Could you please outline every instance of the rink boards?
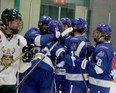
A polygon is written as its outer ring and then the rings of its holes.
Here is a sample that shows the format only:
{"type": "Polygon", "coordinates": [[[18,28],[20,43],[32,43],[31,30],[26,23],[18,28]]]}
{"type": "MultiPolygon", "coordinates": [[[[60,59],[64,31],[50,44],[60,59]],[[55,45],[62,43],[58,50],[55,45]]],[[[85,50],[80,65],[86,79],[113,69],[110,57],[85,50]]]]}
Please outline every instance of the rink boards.
{"type": "Polygon", "coordinates": [[[116,51],[114,54],[114,58],[112,66],[113,66],[114,72],[114,78],[113,82],[110,93],[116,93],[116,51]]]}

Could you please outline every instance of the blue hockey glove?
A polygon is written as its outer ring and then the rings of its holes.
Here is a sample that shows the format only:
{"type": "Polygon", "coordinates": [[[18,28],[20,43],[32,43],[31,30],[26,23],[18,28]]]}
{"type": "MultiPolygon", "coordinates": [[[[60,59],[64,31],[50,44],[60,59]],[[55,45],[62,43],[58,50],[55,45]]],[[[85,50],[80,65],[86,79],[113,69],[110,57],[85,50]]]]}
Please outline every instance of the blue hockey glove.
{"type": "Polygon", "coordinates": [[[89,44],[87,46],[87,55],[89,58],[92,54],[94,50],[94,46],[89,44]]]}
{"type": "Polygon", "coordinates": [[[76,66],[77,66],[83,69],[87,69],[88,65],[88,60],[81,58],[79,58],[75,60],[75,62],[76,66]]]}
{"type": "Polygon", "coordinates": [[[53,56],[58,57],[62,57],[65,52],[64,48],[60,45],[56,46],[52,49],[51,54],[53,56]]]}
{"type": "Polygon", "coordinates": [[[54,36],[55,39],[57,39],[61,37],[61,32],[57,31],[55,31],[54,36]]]}

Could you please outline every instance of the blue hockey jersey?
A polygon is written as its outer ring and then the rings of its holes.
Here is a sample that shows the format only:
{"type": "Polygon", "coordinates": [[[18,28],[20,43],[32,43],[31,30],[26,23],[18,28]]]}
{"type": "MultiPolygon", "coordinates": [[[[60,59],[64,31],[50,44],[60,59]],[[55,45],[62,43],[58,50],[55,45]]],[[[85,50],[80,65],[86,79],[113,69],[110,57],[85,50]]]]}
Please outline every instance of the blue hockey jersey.
{"type": "Polygon", "coordinates": [[[37,66],[27,79],[23,83],[19,90],[19,93],[49,93],[49,92],[51,88],[52,79],[53,75],[52,72],[53,74],[54,67],[50,57],[50,53],[47,54],[49,55],[45,55],[48,50],[48,47],[45,47],[49,45],[48,44],[54,40],[54,36],[53,34],[43,35],[41,33],[39,29],[37,28],[32,28],[30,29],[26,32],[25,37],[29,46],[31,44],[35,45],[34,48],[34,56],[32,62],[31,60],[32,66],[27,70],[26,70],[24,74],[19,76],[22,76],[22,77],[24,76],[27,75],[32,68],[39,62],[38,66],[37,66]],[[42,61],[41,59],[44,57],[44,58],[42,61]]]}
{"type": "MultiPolygon", "coordinates": [[[[84,84],[83,78],[81,73],[80,71],[80,67],[78,63],[82,60],[80,59],[85,59],[87,54],[87,49],[90,49],[86,47],[89,47],[90,43],[88,39],[84,36],[75,36],[73,37],[72,37],[68,40],[65,42],[65,44],[67,48],[67,53],[63,56],[62,60],[65,61],[66,75],[66,79],[68,82],[69,83],[75,85],[79,86],[77,87],[85,88],[86,86],[84,84]]],[[[88,82],[88,71],[84,70],[83,69],[83,74],[84,76],[86,81],[88,82]]]]}
{"type": "MultiPolygon", "coordinates": [[[[44,47],[48,45],[47,44],[54,40],[54,35],[52,34],[41,35],[41,33],[39,29],[37,28],[31,28],[25,33],[24,37],[26,38],[28,45],[33,44],[35,45],[34,51],[35,55],[37,53],[43,52],[43,50],[44,49],[46,48],[44,47]]],[[[44,69],[49,70],[51,71],[52,70],[47,68],[54,68],[52,67],[45,67],[48,66],[52,66],[52,65],[51,61],[49,65],[49,62],[46,62],[44,61],[40,63],[42,64],[38,66],[44,69]]],[[[38,62],[36,61],[41,59],[39,59],[31,61],[35,63],[32,63],[32,66],[34,66],[34,64],[38,62]]],[[[44,50],[45,51],[46,51],[48,50],[44,50]]]]}
{"type": "Polygon", "coordinates": [[[112,65],[112,61],[114,56],[113,52],[113,48],[111,42],[107,42],[109,43],[101,43],[97,44],[97,46],[95,48],[91,62],[90,64],[89,62],[89,73],[90,77],[89,78],[89,82],[91,86],[94,85],[92,86],[96,85],[94,86],[100,86],[101,88],[106,87],[106,88],[110,88],[110,86],[112,82],[111,82],[113,79],[113,74],[112,65]]]}

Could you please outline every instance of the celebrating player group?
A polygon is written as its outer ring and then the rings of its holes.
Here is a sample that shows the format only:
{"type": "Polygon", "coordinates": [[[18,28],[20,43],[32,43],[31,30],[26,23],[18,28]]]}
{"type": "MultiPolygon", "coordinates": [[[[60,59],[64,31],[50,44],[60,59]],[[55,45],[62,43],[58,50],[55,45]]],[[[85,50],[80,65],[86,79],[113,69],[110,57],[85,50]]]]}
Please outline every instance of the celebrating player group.
{"type": "Polygon", "coordinates": [[[95,41],[95,45],[92,44],[86,36],[86,32],[88,31],[88,25],[86,20],[82,18],[76,18],[71,21],[68,17],[64,17],[59,20],[54,20],[49,16],[44,15],[39,18],[37,25],[37,27],[33,27],[27,30],[24,36],[20,36],[20,32],[23,26],[22,14],[13,8],[7,8],[1,13],[0,28],[0,93],[110,93],[110,88],[113,78],[112,62],[114,55],[112,44],[110,40],[112,32],[112,29],[110,25],[104,23],[98,24],[98,25],[93,32],[93,40],[95,41]]]}

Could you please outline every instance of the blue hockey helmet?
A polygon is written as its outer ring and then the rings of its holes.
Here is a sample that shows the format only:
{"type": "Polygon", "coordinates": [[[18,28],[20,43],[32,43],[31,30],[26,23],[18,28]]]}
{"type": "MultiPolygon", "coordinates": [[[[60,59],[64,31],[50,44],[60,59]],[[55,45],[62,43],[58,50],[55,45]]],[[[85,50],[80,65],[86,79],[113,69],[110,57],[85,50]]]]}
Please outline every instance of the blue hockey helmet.
{"type": "Polygon", "coordinates": [[[52,21],[52,18],[48,16],[42,16],[39,20],[39,25],[40,23],[43,24],[49,24],[50,21],[52,21]]]}
{"type": "Polygon", "coordinates": [[[63,24],[69,25],[67,26],[70,27],[72,26],[72,23],[70,19],[68,18],[61,18],[62,25],[63,24]]]}
{"type": "Polygon", "coordinates": [[[61,32],[62,30],[62,26],[60,22],[55,20],[51,21],[48,25],[48,29],[49,33],[55,33],[55,31],[57,31],[61,32]]]}
{"type": "Polygon", "coordinates": [[[83,32],[85,32],[87,29],[87,21],[81,18],[77,18],[75,19],[74,19],[72,23],[73,27],[76,26],[77,28],[77,30],[79,30],[83,32]]]}
{"type": "Polygon", "coordinates": [[[112,34],[112,28],[107,24],[99,24],[96,29],[96,30],[106,34],[107,36],[112,34]]]}
{"type": "Polygon", "coordinates": [[[40,27],[41,34],[48,34],[48,25],[51,20],[52,22],[52,18],[48,16],[44,16],[40,17],[38,24],[39,29],[40,27]]]}

